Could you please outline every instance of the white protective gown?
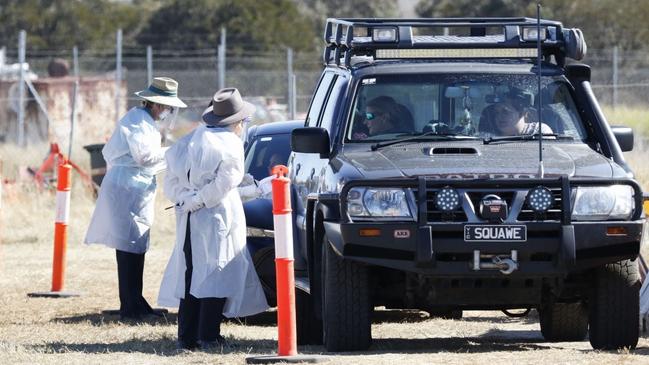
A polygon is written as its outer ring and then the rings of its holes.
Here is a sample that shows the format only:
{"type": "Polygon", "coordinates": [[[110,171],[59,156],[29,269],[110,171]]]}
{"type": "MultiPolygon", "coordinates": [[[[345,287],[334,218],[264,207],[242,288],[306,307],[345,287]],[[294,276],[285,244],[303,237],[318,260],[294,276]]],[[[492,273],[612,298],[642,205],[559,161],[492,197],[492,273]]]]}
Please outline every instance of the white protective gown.
{"type": "MultiPolygon", "coordinates": [[[[190,215],[190,226],[193,270],[189,293],[198,298],[216,297],[227,298],[223,314],[229,318],[248,316],[265,311],[268,307],[263,290],[246,246],[246,226],[242,203],[236,188],[244,176],[243,148],[241,140],[233,133],[225,129],[200,126],[191,134],[180,139],[166,154],[168,168],[164,186],[164,193],[173,202],[180,202],[195,191],[206,205],[190,215]]],[[[176,244],[164,274],[157,303],[163,306],[176,307],[185,292],[185,259],[183,251],[188,214],[176,208],[176,244]]]]}
{"type": "Polygon", "coordinates": [[[139,254],[146,252],[149,246],[149,235],[154,216],[154,203],[156,187],[156,174],[165,168],[164,153],[166,149],[161,146],[161,136],[152,117],[144,108],[136,107],[128,111],[126,115],[119,121],[118,126],[104,147],[102,153],[107,164],[107,172],[101,184],[95,209],[84,241],[86,244],[99,243],[118,250],[139,254]]]}

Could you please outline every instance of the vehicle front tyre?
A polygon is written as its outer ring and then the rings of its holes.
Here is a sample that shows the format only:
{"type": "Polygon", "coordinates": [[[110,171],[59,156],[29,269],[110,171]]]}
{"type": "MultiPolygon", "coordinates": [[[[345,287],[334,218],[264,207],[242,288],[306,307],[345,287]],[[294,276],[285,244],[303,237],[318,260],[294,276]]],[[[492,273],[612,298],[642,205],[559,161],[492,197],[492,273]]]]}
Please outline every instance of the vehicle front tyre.
{"type": "Polygon", "coordinates": [[[596,270],[593,286],[589,303],[590,310],[589,319],[589,339],[593,349],[618,349],[625,348],[632,349],[636,347],[639,335],[639,299],[640,281],[639,272],[636,260],[626,260],[606,265],[596,270]]]}
{"type": "Polygon", "coordinates": [[[357,351],[369,348],[371,341],[371,317],[372,309],[370,300],[369,279],[368,269],[365,265],[344,259],[335,252],[326,238],[323,247],[324,261],[323,330],[323,339],[326,350],[335,352],[344,351],[357,351]]]}
{"type": "Polygon", "coordinates": [[[575,303],[555,303],[547,305],[539,311],[540,323],[541,332],[545,340],[553,342],[572,341],[580,341],[584,340],[588,331],[588,312],[582,302],[575,303]]]}

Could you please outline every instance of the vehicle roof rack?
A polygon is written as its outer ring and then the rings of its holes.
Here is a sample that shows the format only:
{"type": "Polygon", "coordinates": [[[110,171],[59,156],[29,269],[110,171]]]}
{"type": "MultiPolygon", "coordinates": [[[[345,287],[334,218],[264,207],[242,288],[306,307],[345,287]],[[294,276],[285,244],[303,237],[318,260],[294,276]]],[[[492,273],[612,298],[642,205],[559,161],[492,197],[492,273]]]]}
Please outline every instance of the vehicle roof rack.
{"type": "MultiPolygon", "coordinates": [[[[411,19],[347,18],[343,19],[331,18],[327,19],[324,35],[325,47],[323,58],[325,65],[333,65],[350,68],[352,56],[369,56],[375,59],[453,59],[461,58],[504,59],[526,58],[533,59],[537,57],[537,19],[520,17],[521,18],[423,18],[411,19]]],[[[586,52],[586,45],[582,32],[577,28],[564,29],[561,22],[540,19],[542,56],[548,61],[552,55],[557,64],[564,67],[566,57],[581,61],[586,52]]]]}

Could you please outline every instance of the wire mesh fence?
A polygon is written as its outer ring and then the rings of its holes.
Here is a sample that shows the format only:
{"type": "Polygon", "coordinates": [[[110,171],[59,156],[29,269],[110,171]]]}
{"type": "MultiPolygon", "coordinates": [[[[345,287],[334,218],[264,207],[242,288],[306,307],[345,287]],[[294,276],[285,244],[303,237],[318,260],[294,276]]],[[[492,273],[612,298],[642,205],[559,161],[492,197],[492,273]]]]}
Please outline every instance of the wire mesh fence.
{"type": "MultiPolygon", "coordinates": [[[[192,119],[191,115],[203,110],[207,105],[219,85],[218,58],[216,49],[193,50],[189,51],[165,50],[153,50],[151,60],[148,62],[146,48],[122,49],[121,65],[122,67],[121,78],[126,81],[128,92],[120,97],[127,99],[129,106],[137,105],[138,100],[133,93],[146,87],[149,81],[149,72],[154,76],[169,76],[179,81],[179,96],[190,106],[185,112],[188,119],[192,119]]],[[[279,109],[284,109],[288,102],[289,92],[289,74],[287,52],[273,52],[271,53],[246,53],[228,54],[225,59],[225,85],[239,88],[242,94],[260,107],[265,103],[277,104],[279,109]]],[[[299,115],[306,112],[312,91],[318,79],[322,66],[320,58],[295,52],[292,58],[292,72],[295,76],[296,84],[296,110],[299,115]]],[[[95,76],[116,77],[117,58],[114,51],[87,51],[78,53],[79,77],[91,77],[95,76]]],[[[72,50],[28,51],[25,55],[30,71],[39,77],[47,77],[49,63],[56,58],[65,60],[72,66],[72,50]]],[[[6,50],[5,64],[17,63],[18,55],[17,50],[6,50]]]]}
{"type": "MultiPolygon", "coordinates": [[[[626,105],[643,104],[649,87],[649,51],[618,51],[613,49],[589,50],[584,62],[592,67],[592,85],[601,103],[611,105],[615,102],[626,105]],[[617,92],[617,100],[613,99],[617,92]]],[[[238,87],[244,95],[269,97],[286,104],[288,92],[287,57],[285,51],[271,53],[250,53],[228,54],[226,58],[226,84],[238,87]]],[[[179,80],[183,95],[190,103],[207,101],[218,87],[218,58],[216,49],[182,51],[172,50],[153,50],[152,68],[154,75],[167,75],[179,80]]],[[[312,53],[302,53],[294,52],[293,70],[296,74],[298,102],[297,110],[303,112],[308,108],[308,99],[318,77],[322,66],[320,58],[312,53]]],[[[123,74],[129,88],[129,100],[135,100],[130,91],[138,90],[148,85],[146,48],[130,48],[123,50],[122,62],[123,74]]],[[[114,50],[79,52],[79,71],[81,77],[115,73],[116,59],[114,50]]],[[[25,55],[31,71],[40,77],[47,76],[48,65],[53,58],[67,59],[72,65],[72,50],[46,50],[32,51],[28,50],[25,55]]],[[[14,49],[6,49],[5,64],[17,63],[18,51],[14,49]]]]}
{"type": "MultiPolygon", "coordinates": [[[[118,95],[125,103],[113,102],[116,109],[123,105],[130,107],[139,103],[133,92],[146,88],[150,75],[171,77],[179,81],[179,95],[190,106],[179,116],[183,120],[200,120],[200,115],[217,89],[223,76],[225,85],[239,88],[242,94],[259,107],[255,118],[263,122],[289,118],[287,104],[291,103],[290,74],[295,75],[295,90],[294,94],[296,117],[301,117],[307,111],[312,93],[322,69],[322,63],[318,54],[293,52],[289,58],[286,51],[270,52],[226,52],[224,73],[219,73],[219,59],[217,49],[188,50],[152,50],[151,57],[147,57],[147,48],[122,48],[121,63],[121,72],[117,72],[117,59],[115,50],[81,51],[78,55],[78,73],[83,78],[93,77],[114,78],[120,76],[125,82],[127,92],[118,95]]],[[[619,51],[615,49],[590,50],[584,62],[592,68],[592,87],[601,104],[614,107],[619,106],[646,107],[646,100],[649,93],[649,53],[638,51],[619,51]]],[[[40,78],[48,77],[48,67],[53,59],[62,59],[73,65],[72,50],[30,50],[27,46],[26,61],[31,72],[40,78]]],[[[6,49],[3,62],[5,69],[18,61],[18,49],[6,49]]],[[[0,103],[15,103],[14,94],[0,95],[0,103]]],[[[113,113],[118,115],[124,111],[117,110],[113,113]]]]}

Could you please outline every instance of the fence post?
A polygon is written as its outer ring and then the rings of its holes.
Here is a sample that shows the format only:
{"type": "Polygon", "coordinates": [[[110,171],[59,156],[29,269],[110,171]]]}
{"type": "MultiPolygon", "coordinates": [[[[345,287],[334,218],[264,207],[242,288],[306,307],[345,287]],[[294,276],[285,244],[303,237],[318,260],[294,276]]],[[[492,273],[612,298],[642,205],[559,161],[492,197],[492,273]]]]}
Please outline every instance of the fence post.
{"type": "Polygon", "coordinates": [[[291,101],[290,119],[296,119],[297,97],[296,75],[294,73],[291,75],[291,79],[290,83],[292,92],[291,101]]]}
{"type": "Polygon", "coordinates": [[[294,106],[295,101],[294,97],[295,93],[293,79],[294,74],[293,73],[293,48],[287,48],[287,105],[288,115],[289,119],[295,119],[295,104],[294,106]]]}
{"type": "Polygon", "coordinates": [[[78,50],[77,46],[73,46],[73,64],[74,82],[72,94],[71,112],[70,121],[70,130],[69,141],[68,154],[67,159],[71,160],[73,142],[74,134],[74,128],[76,121],[76,111],[78,92],[79,85],[78,50]]]}
{"type": "Polygon", "coordinates": [[[116,125],[119,121],[120,115],[119,104],[120,106],[120,96],[121,82],[122,74],[121,76],[122,68],[122,29],[118,29],[116,36],[116,74],[115,81],[116,79],[115,92],[115,111],[116,125]]]}
{"type": "Polygon", "coordinates": [[[221,27],[220,43],[218,47],[218,81],[219,89],[224,88],[226,83],[225,77],[226,69],[226,27],[221,27]]]}
{"type": "Polygon", "coordinates": [[[618,97],[618,46],[616,45],[613,49],[613,95],[612,106],[614,110],[617,107],[618,97]]]}
{"type": "Polygon", "coordinates": [[[18,55],[19,69],[18,98],[18,108],[17,112],[18,122],[18,145],[22,147],[26,147],[25,128],[25,114],[24,107],[25,102],[24,98],[25,90],[25,76],[24,67],[25,63],[26,33],[23,29],[19,33],[18,55]]]}
{"type": "Polygon", "coordinates": [[[147,86],[151,84],[152,83],[153,75],[153,63],[152,46],[148,45],[146,50],[147,64],[147,86]]]}

